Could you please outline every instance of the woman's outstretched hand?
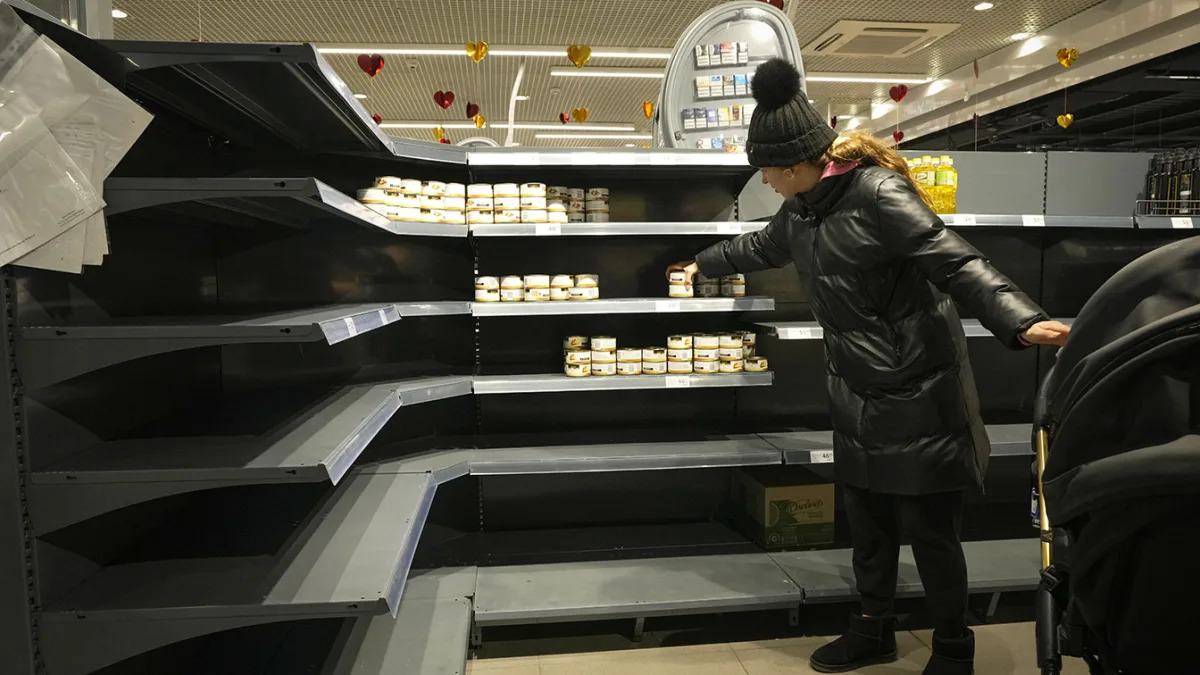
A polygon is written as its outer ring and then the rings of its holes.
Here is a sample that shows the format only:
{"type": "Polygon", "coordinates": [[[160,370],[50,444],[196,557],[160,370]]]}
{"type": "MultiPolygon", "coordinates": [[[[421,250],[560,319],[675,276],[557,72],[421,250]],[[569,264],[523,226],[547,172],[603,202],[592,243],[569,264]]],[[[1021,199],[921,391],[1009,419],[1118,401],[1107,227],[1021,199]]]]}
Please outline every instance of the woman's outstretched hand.
{"type": "Polygon", "coordinates": [[[1021,337],[1028,343],[1034,345],[1051,345],[1061,347],[1065,344],[1071,330],[1070,326],[1056,320],[1038,322],[1028,329],[1021,337]]]}
{"type": "Polygon", "coordinates": [[[692,288],[694,277],[699,272],[698,265],[695,261],[686,261],[673,264],[668,267],[666,272],[668,279],[671,272],[682,271],[686,273],[685,282],[688,288],[692,288]]]}

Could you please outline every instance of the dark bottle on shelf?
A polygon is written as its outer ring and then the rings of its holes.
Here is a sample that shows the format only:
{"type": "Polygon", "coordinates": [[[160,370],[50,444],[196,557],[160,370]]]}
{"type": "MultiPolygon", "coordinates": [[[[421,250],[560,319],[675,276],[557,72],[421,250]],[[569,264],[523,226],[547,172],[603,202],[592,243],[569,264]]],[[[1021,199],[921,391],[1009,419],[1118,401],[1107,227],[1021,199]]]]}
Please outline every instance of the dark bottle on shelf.
{"type": "Polygon", "coordinates": [[[1167,164],[1164,172],[1165,176],[1165,188],[1163,198],[1165,201],[1165,211],[1164,215],[1175,215],[1178,208],[1178,180],[1179,176],[1178,165],[1178,155],[1172,152],[1167,158],[1167,164]]]}
{"type": "Polygon", "coordinates": [[[1156,215],[1158,211],[1159,182],[1162,159],[1162,155],[1155,155],[1152,159],[1146,177],[1144,197],[1146,201],[1145,210],[1145,215],[1156,215]]]}
{"type": "Polygon", "coordinates": [[[1185,153],[1180,179],[1179,198],[1179,206],[1178,213],[1182,215],[1190,215],[1194,211],[1192,203],[1193,186],[1194,182],[1197,158],[1197,153],[1194,149],[1185,153]]]}

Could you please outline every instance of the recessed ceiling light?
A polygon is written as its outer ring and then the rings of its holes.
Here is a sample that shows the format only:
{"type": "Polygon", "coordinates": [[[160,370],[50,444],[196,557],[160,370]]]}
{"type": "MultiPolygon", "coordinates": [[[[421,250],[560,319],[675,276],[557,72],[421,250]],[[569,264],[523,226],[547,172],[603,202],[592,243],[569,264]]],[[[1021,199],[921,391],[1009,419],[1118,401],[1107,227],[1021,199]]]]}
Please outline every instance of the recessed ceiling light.
{"type": "Polygon", "coordinates": [[[519,95],[514,98],[518,101],[525,101],[529,100],[530,97],[526,95],[519,95]]]}
{"type": "Polygon", "coordinates": [[[1017,41],[1028,39],[1031,34],[1023,32],[1019,32],[1010,36],[1010,40],[1017,41]]]}
{"type": "Polygon", "coordinates": [[[354,94],[355,99],[366,99],[368,96],[364,94],[354,94]]]}
{"type": "Polygon", "coordinates": [[[979,11],[985,11],[994,8],[994,3],[985,1],[979,3],[974,6],[974,10],[979,11]]]}
{"type": "Polygon", "coordinates": [[[128,14],[124,11],[119,9],[113,9],[111,13],[112,18],[120,19],[127,18],[128,14]]]}
{"type": "Polygon", "coordinates": [[[547,133],[545,134],[535,134],[535,138],[539,139],[560,140],[587,139],[603,139],[626,140],[652,140],[652,136],[648,134],[578,134],[559,134],[547,133]]]}
{"type": "Polygon", "coordinates": [[[636,147],[636,145],[632,143],[628,143],[623,147],[631,148],[636,147]]]}

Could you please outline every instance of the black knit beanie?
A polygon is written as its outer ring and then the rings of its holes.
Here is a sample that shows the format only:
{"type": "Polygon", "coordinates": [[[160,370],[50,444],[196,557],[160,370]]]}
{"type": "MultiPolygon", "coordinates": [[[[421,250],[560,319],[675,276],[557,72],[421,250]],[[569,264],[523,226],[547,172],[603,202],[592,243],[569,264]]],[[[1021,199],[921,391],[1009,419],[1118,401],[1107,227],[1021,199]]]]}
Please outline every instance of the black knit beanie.
{"type": "Polygon", "coordinates": [[[779,58],[772,58],[757,68],[752,83],[752,92],[757,104],[750,123],[746,145],[749,164],[756,167],[788,167],[820,158],[833,143],[838,135],[812,106],[800,85],[800,74],[793,65],[779,58]]]}

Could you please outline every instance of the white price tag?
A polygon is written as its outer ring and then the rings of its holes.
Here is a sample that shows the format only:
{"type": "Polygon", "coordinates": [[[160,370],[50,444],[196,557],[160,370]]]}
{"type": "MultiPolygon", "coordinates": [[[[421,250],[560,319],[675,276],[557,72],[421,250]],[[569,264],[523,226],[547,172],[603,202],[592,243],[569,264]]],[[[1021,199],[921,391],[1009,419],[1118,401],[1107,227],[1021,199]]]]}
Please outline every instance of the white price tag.
{"type": "Polygon", "coordinates": [[[782,339],[793,340],[805,340],[814,338],[814,330],[809,327],[786,328],[785,331],[781,336],[782,339]]]}
{"type": "Polygon", "coordinates": [[[562,234],[562,228],[561,223],[539,223],[535,225],[535,236],[558,236],[562,234]]]}
{"type": "Polygon", "coordinates": [[[974,214],[957,214],[950,217],[953,225],[964,226],[972,226],[977,224],[976,218],[974,214]]]}
{"type": "Polygon", "coordinates": [[[1029,227],[1045,227],[1045,219],[1043,215],[1022,215],[1022,221],[1023,225],[1029,227]]]}
{"type": "Polygon", "coordinates": [[[385,309],[379,309],[378,312],[380,319],[382,325],[388,325],[387,313],[385,309]]]}
{"type": "Polygon", "coordinates": [[[1191,229],[1194,227],[1192,218],[1188,217],[1172,217],[1171,220],[1172,228],[1177,229],[1191,229]]]}
{"type": "Polygon", "coordinates": [[[656,313],[677,313],[681,311],[681,302],[677,300],[660,301],[662,300],[656,302],[656,313]]]}
{"type": "Polygon", "coordinates": [[[718,223],[717,229],[718,234],[742,234],[742,227],[741,223],[718,223]]]}
{"type": "Polygon", "coordinates": [[[666,151],[654,151],[650,156],[650,164],[653,166],[673,166],[676,164],[674,154],[666,151]]]}
{"type": "Polygon", "coordinates": [[[831,450],[822,450],[820,451],[810,451],[810,463],[815,464],[834,463],[834,452],[831,450]]]}
{"type": "Polygon", "coordinates": [[[506,159],[508,164],[520,166],[538,166],[540,162],[538,153],[513,153],[505,155],[497,155],[498,158],[506,159]]]}
{"type": "Polygon", "coordinates": [[[358,332],[359,332],[353,318],[351,317],[345,317],[343,321],[345,325],[349,336],[353,337],[357,336],[358,332]]]}
{"type": "Polygon", "coordinates": [[[596,166],[599,162],[599,153],[593,152],[579,152],[575,153],[570,153],[571,165],[576,166],[596,166]]]}
{"type": "Polygon", "coordinates": [[[691,376],[685,375],[668,375],[666,378],[666,388],[689,388],[691,384],[691,376]]]}

